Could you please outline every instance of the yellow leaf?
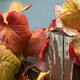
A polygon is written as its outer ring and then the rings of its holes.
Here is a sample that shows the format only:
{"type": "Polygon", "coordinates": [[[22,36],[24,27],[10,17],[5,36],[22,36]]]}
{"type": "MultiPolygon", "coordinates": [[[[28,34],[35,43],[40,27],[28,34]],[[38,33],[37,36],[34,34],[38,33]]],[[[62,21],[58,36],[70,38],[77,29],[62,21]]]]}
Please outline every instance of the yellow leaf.
{"type": "Polygon", "coordinates": [[[64,25],[70,28],[80,31],[80,0],[77,1],[73,0],[66,0],[62,7],[60,15],[60,17],[64,25]]]}
{"type": "Polygon", "coordinates": [[[38,77],[37,80],[43,80],[45,76],[51,72],[51,70],[47,71],[49,72],[41,72],[38,77]]]}
{"type": "MultiPolygon", "coordinates": [[[[54,8],[55,20],[57,21],[55,21],[57,28],[59,28],[63,29],[64,32],[70,36],[76,35],[78,32],[77,30],[70,28],[64,24],[61,18],[65,17],[67,15],[64,16],[62,15],[65,15],[60,12],[63,10],[61,9],[65,10],[66,8],[63,9],[63,7],[58,3],[56,4],[55,4],[54,8]]],[[[67,14],[67,12],[65,13],[67,14]]],[[[63,3],[63,5],[64,5],[64,4],[63,3]]]]}
{"type": "Polygon", "coordinates": [[[31,5],[25,7],[20,3],[16,2],[12,2],[7,11],[3,14],[4,19],[4,23],[5,21],[7,24],[6,18],[9,12],[15,11],[18,12],[22,12],[27,10],[33,5],[29,4],[31,5]]]}

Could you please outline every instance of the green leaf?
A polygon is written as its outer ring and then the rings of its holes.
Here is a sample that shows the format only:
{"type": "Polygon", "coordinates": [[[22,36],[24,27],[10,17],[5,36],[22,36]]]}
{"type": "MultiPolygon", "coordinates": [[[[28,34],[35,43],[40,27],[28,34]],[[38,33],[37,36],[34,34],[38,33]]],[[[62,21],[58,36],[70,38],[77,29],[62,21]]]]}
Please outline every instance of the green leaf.
{"type": "Polygon", "coordinates": [[[20,60],[9,50],[7,49],[6,48],[4,45],[0,45],[0,80],[13,80],[14,76],[14,74],[16,74],[20,68],[21,64],[20,60]]]}

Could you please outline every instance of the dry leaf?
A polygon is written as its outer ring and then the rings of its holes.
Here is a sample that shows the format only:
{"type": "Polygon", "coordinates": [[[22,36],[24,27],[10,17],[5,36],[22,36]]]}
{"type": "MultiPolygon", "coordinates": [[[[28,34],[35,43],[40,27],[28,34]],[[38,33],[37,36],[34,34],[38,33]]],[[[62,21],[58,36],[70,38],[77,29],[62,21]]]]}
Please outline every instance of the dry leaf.
{"type": "Polygon", "coordinates": [[[41,72],[38,77],[37,80],[43,80],[45,76],[51,72],[51,70],[47,71],[49,72],[41,72]]]}

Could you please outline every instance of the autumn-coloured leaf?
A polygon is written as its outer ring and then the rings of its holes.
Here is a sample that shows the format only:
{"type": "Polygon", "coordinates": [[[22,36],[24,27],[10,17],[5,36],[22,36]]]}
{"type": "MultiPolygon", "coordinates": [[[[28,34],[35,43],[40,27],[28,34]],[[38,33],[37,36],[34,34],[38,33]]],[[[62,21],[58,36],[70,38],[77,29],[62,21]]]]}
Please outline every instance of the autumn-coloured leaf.
{"type": "Polygon", "coordinates": [[[17,2],[13,2],[10,6],[8,10],[3,14],[4,20],[6,23],[6,18],[8,13],[14,11],[18,12],[23,8],[25,7],[21,4],[17,2]]]}
{"type": "MultiPolygon", "coordinates": [[[[58,2],[56,5],[55,3],[54,9],[55,19],[57,28],[59,28],[63,29],[63,31],[67,34],[71,36],[75,35],[79,32],[76,30],[72,29],[67,26],[62,22],[61,15],[60,16],[62,9],[62,8],[60,4],[58,2]]],[[[68,0],[68,1],[69,1],[70,0],[68,0]]]]}
{"type": "Polygon", "coordinates": [[[28,9],[33,5],[29,4],[31,5],[25,7],[21,4],[17,2],[12,2],[12,3],[9,8],[3,15],[4,19],[4,23],[5,21],[7,24],[6,18],[9,12],[15,11],[18,12],[22,12],[28,9]]]}
{"type": "Polygon", "coordinates": [[[22,76],[17,80],[31,80],[29,79],[28,79],[24,76],[22,76]]]}
{"type": "Polygon", "coordinates": [[[10,13],[8,12],[14,11],[18,12],[25,7],[21,4],[17,2],[12,2],[10,6],[9,5],[9,9],[4,13],[10,13]]]}
{"type": "Polygon", "coordinates": [[[47,72],[41,72],[38,77],[37,80],[44,80],[44,77],[52,71],[50,70],[47,72]]]}
{"type": "Polygon", "coordinates": [[[46,67],[46,63],[42,61],[38,61],[35,65],[35,67],[36,67],[42,72],[44,72],[46,67]]]}
{"type": "Polygon", "coordinates": [[[21,62],[10,50],[6,49],[7,48],[3,45],[0,45],[0,80],[13,80],[14,76],[14,74],[16,74],[20,68],[21,64],[21,62]]]}
{"type": "Polygon", "coordinates": [[[80,65],[80,33],[78,33],[78,34],[74,36],[72,41],[69,46],[69,51],[70,57],[76,65],[80,65]]]}
{"type": "Polygon", "coordinates": [[[56,26],[55,21],[55,19],[53,19],[50,24],[50,28],[53,27],[54,28],[56,26]]]}
{"type": "Polygon", "coordinates": [[[73,63],[80,66],[80,61],[76,55],[76,53],[74,51],[74,44],[71,42],[69,45],[69,55],[70,57],[73,61],[73,63]]]}
{"type": "Polygon", "coordinates": [[[49,39],[46,37],[43,43],[41,50],[39,54],[39,60],[42,60],[43,52],[44,51],[46,47],[48,42],[49,42],[49,39]]]}
{"type": "Polygon", "coordinates": [[[80,33],[78,33],[75,37],[74,35],[73,41],[72,41],[74,45],[74,51],[76,56],[80,59],[80,33]]]}
{"type": "Polygon", "coordinates": [[[17,56],[24,47],[29,39],[30,39],[32,33],[29,28],[28,26],[28,22],[25,16],[26,15],[22,15],[24,14],[17,12],[13,11],[7,14],[9,15],[6,17],[7,23],[4,22],[4,19],[2,14],[0,12],[0,45],[5,45],[7,49],[8,48],[9,49],[17,56]]]}
{"type": "Polygon", "coordinates": [[[60,15],[60,17],[64,25],[70,28],[74,29],[78,31],[80,31],[80,0],[75,1],[77,0],[66,0],[62,7],[60,15]]]}
{"type": "MultiPolygon", "coordinates": [[[[46,33],[45,33],[43,28],[39,27],[41,28],[36,29],[38,30],[33,31],[32,35],[30,39],[26,45],[27,46],[23,49],[22,53],[24,57],[27,57],[29,55],[33,55],[33,54],[37,56],[39,56],[39,54],[41,51],[42,50],[43,52],[42,48],[44,44],[46,36],[46,33]]],[[[45,45],[44,47],[46,47],[45,45]]]]}

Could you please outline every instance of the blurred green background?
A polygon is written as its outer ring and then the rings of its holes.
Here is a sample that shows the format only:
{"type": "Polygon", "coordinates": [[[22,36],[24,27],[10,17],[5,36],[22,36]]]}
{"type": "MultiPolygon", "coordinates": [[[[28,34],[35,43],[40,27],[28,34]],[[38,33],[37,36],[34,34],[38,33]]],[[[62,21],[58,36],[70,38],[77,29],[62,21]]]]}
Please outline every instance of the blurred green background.
{"type": "Polygon", "coordinates": [[[45,28],[49,27],[50,23],[54,17],[54,6],[56,3],[60,3],[62,5],[63,4],[65,0],[0,0],[0,12],[5,13],[6,11],[9,7],[11,3],[15,1],[20,3],[25,6],[30,5],[28,4],[32,4],[32,7],[28,10],[22,13],[24,14],[25,14],[25,15],[28,20],[30,30],[35,30],[40,27],[44,27],[45,28]]]}

